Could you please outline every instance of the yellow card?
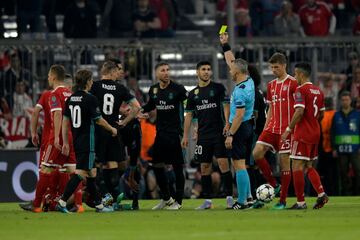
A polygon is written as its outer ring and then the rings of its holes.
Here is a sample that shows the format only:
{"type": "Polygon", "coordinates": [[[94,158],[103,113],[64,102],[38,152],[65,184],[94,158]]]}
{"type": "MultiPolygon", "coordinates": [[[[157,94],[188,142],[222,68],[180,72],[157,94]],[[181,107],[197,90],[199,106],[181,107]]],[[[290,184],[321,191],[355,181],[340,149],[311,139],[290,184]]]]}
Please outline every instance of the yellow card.
{"type": "Polygon", "coordinates": [[[227,29],[227,25],[222,25],[220,30],[219,33],[220,34],[221,34],[225,33],[227,29]]]}

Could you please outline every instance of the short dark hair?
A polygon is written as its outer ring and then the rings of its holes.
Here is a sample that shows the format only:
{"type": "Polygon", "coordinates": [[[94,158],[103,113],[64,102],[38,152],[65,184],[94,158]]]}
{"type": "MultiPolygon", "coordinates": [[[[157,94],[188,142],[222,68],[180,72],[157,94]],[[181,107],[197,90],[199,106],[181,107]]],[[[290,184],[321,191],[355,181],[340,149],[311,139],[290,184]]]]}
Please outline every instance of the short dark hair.
{"type": "Polygon", "coordinates": [[[122,64],[121,60],[118,58],[109,58],[108,61],[114,62],[116,65],[121,64],[122,64]]]}
{"type": "Polygon", "coordinates": [[[78,70],[75,75],[75,83],[76,89],[80,90],[84,90],[86,87],[87,82],[91,80],[93,75],[91,71],[86,69],[80,69],[82,70],[78,70]]]}
{"type": "Polygon", "coordinates": [[[197,63],[196,68],[197,70],[203,66],[208,65],[211,67],[211,63],[208,61],[201,61],[197,63]]]}
{"type": "Polygon", "coordinates": [[[232,62],[239,71],[244,74],[248,74],[248,62],[245,60],[241,58],[238,58],[232,61],[232,62]]]}
{"type": "Polygon", "coordinates": [[[118,66],[112,61],[106,61],[102,66],[101,71],[101,75],[105,75],[109,74],[114,70],[118,69],[118,66]]]}
{"type": "Polygon", "coordinates": [[[260,85],[261,81],[261,77],[260,73],[256,67],[255,65],[248,65],[248,70],[249,76],[253,79],[255,87],[258,87],[260,85]]]}
{"type": "Polygon", "coordinates": [[[155,65],[155,69],[156,71],[159,67],[164,66],[168,66],[170,65],[166,62],[160,62],[155,65]]]}
{"type": "Polygon", "coordinates": [[[351,99],[351,93],[348,91],[343,91],[342,93],[341,91],[340,98],[345,97],[350,97],[351,99]]]}
{"type": "Polygon", "coordinates": [[[285,54],[284,53],[276,52],[270,57],[269,62],[271,64],[287,64],[287,58],[285,54]]]}
{"type": "Polygon", "coordinates": [[[311,65],[309,63],[303,62],[299,62],[301,63],[297,63],[295,66],[295,68],[299,69],[306,77],[310,77],[312,70],[311,65]]]}
{"type": "Polygon", "coordinates": [[[65,77],[65,70],[64,66],[57,64],[50,66],[50,72],[56,76],[56,80],[60,81],[64,81],[65,77]]]}

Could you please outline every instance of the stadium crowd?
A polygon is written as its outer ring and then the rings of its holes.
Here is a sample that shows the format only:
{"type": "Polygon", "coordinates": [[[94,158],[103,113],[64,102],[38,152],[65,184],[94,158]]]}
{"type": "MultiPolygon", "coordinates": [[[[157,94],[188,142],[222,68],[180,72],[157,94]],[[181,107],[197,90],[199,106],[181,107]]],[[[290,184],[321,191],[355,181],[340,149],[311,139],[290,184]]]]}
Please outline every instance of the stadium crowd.
{"type": "MultiPolygon", "coordinates": [[[[154,37],[174,37],[177,30],[203,30],[204,26],[199,25],[193,20],[203,18],[216,20],[212,27],[225,24],[227,20],[227,0],[135,0],[72,0],[60,1],[54,0],[44,1],[6,0],[1,2],[0,8],[3,16],[11,16],[16,14],[18,35],[29,32],[45,32],[52,33],[63,32],[66,38],[129,37],[149,38],[154,37]],[[63,17],[57,19],[55,15],[63,17]]],[[[357,0],[277,0],[273,1],[263,0],[234,0],[236,30],[237,36],[241,37],[264,36],[289,36],[296,37],[340,35],[360,35],[360,5],[357,0]]],[[[0,26],[0,31],[4,31],[4,26],[0,26]]],[[[8,20],[1,18],[1,22],[8,20]]]]}

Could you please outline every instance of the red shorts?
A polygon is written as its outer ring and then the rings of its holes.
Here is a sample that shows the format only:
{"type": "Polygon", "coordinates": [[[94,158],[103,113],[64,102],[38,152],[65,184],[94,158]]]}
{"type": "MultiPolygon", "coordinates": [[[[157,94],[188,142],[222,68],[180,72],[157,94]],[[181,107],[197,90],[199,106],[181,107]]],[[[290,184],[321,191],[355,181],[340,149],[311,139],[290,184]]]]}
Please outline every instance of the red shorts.
{"type": "Polygon", "coordinates": [[[290,158],[300,160],[307,160],[305,161],[316,160],[318,157],[318,144],[310,144],[299,141],[293,140],[292,142],[292,146],[290,158]]]}
{"type": "Polygon", "coordinates": [[[272,152],[275,153],[277,152],[282,153],[290,153],[291,151],[291,135],[289,134],[287,139],[284,141],[281,140],[281,135],[272,133],[267,131],[263,131],[259,137],[257,143],[270,147],[272,152]]]}
{"type": "Polygon", "coordinates": [[[70,166],[76,166],[76,161],[74,149],[72,145],[70,145],[70,151],[69,156],[67,156],[63,155],[59,149],[55,148],[55,146],[51,144],[48,144],[44,153],[41,159],[41,164],[42,164],[48,167],[56,167],[60,168],[70,166]]]}

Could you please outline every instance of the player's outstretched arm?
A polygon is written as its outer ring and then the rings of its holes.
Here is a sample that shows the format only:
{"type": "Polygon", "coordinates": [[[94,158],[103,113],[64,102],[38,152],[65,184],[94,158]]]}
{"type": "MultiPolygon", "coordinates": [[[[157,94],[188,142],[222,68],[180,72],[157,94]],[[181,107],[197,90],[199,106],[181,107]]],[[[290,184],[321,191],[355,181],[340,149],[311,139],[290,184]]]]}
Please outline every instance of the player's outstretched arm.
{"type": "Polygon", "coordinates": [[[134,98],[133,100],[128,103],[131,109],[130,114],[123,120],[119,124],[119,126],[123,127],[125,126],[132,120],[137,116],[141,108],[140,105],[140,103],[134,98]]]}
{"type": "Polygon", "coordinates": [[[117,129],[111,126],[106,120],[101,117],[96,120],[96,124],[97,124],[105,129],[110,132],[111,132],[113,137],[117,136],[117,129]]]}
{"type": "Polygon", "coordinates": [[[193,113],[189,111],[190,112],[186,112],[184,123],[184,133],[183,138],[181,143],[182,147],[182,148],[186,148],[188,146],[189,138],[189,134],[191,123],[193,117],[193,113]]]}
{"type": "Polygon", "coordinates": [[[228,42],[228,33],[226,32],[221,34],[220,35],[220,42],[223,49],[224,55],[226,62],[230,69],[231,69],[233,64],[232,64],[235,59],[235,57],[228,42]]]}
{"type": "Polygon", "coordinates": [[[39,144],[39,137],[37,131],[38,122],[40,113],[42,110],[42,108],[38,106],[35,106],[34,109],[33,113],[32,113],[30,125],[31,129],[31,133],[32,143],[36,146],[40,145],[39,144]]]}

